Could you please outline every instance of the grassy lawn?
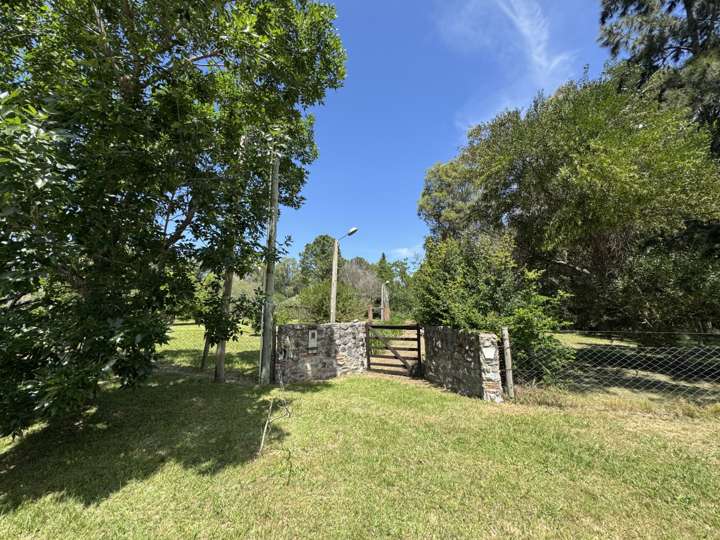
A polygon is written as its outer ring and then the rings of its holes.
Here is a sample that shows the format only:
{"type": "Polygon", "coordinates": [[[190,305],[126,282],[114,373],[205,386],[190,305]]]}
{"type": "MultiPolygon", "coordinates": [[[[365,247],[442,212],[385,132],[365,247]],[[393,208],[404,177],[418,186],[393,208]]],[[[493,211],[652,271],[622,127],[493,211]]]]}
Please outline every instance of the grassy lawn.
{"type": "MultiPolygon", "coordinates": [[[[108,387],[83,425],[70,428],[38,428],[21,440],[0,440],[0,538],[115,537],[149,538],[294,537],[346,538],[357,537],[484,537],[720,538],[720,422],[716,416],[699,417],[595,408],[548,406],[538,403],[493,405],[447,393],[423,384],[365,375],[320,384],[274,389],[245,384],[213,385],[204,374],[161,371],[147,385],[131,391],[108,387]],[[263,455],[256,457],[270,399],[287,399],[292,416],[276,420],[263,455]]],[[[197,353],[176,354],[171,343],[169,357],[188,366],[197,353]]]]}
{"type": "MultiPolygon", "coordinates": [[[[164,364],[179,367],[185,367],[200,368],[204,343],[204,334],[203,327],[190,323],[178,323],[173,326],[170,336],[170,343],[160,349],[164,357],[164,364]]],[[[243,334],[235,341],[228,342],[226,350],[226,369],[230,375],[251,379],[257,376],[257,372],[260,352],[260,338],[254,334],[250,328],[245,328],[243,334]]],[[[215,347],[209,353],[206,369],[209,373],[214,369],[215,355],[215,347]]]]}
{"type": "Polygon", "coordinates": [[[575,333],[554,334],[564,345],[574,350],[576,363],[559,375],[559,379],[568,392],[560,392],[555,389],[548,391],[536,388],[529,388],[530,398],[533,402],[566,406],[617,408],[642,412],[662,412],[675,414],[700,415],[710,412],[716,414],[720,407],[720,349],[718,340],[706,340],[703,346],[696,340],[679,337],[675,343],[660,345],[641,345],[638,341],[575,333]]]}
{"type": "Polygon", "coordinates": [[[559,333],[557,334],[553,334],[562,344],[573,349],[580,349],[593,346],[618,346],[637,347],[637,343],[628,339],[623,340],[589,335],[585,335],[577,333],[559,333]]]}

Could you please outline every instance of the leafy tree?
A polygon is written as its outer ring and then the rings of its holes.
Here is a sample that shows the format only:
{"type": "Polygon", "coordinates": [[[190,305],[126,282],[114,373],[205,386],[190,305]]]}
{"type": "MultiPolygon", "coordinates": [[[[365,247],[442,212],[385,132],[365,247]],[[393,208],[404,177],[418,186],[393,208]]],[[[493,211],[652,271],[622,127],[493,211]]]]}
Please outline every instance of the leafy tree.
{"type": "Polygon", "coordinates": [[[499,335],[503,326],[509,327],[512,335],[515,360],[520,371],[537,376],[550,376],[572,358],[549,333],[562,325],[554,314],[558,309],[561,296],[549,297],[540,293],[539,286],[540,273],[518,266],[513,257],[514,242],[509,234],[498,236],[481,235],[473,238],[430,240],[426,243],[426,257],[413,278],[413,290],[416,297],[415,316],[418,322],[430,325],[450,326],[461,329],[491,331],[499,335]],[[550,360],[541,365],[537,364],[534,352],[556,352],[542,356],[550,360]]]}
{"type": "Polygon", "coordinates": [[[628,263],[649,239],[681,235],[691,222],[708,222],[720,216],[719,170],[710,152],[710,134],[692,122],[685,108],[663,106],[634,84],[618,89],[619,84],[632,78],[632,71],[611,74],[597,81],[565,84],[552,99],[538,98],[528,112],[508,111],[471,131],[469,142],[457,159],[429,171],[419,209],[437,238],[455,238],[463,235],[506,230],[514,231],[517,239],[516,258],[530,267],[544,270],[542,281],[545,291],[566,290],[572,294],[571,309],[576,323],[583,326],[613,326],[632,319],[640,326],[642,317],[618,316],[618,307],[627,299],[609,294],[629,270],[628,263]]]}
{"type": "Polygon", "coordinates": [[[407,259],[395,261],[391,264],[394,277],[390,286],[390,293],[392,312],[401,316],[408,316],[412,314],[414,307],[414,298],[412,292],[412,283],[413,277],[410,264],[407,259]]]}
{"type": "Polygon", "coordinates": [[[259,318],[258,313],[261,307],[260,295],[241,293],[232,297],[226,313],[222,292],[224,284],[222,279],[210,272],[203,280],[196,292],[196,306],[194,317],[196,323],[203,326],[205,330],[205,346],[202,359],[201,369],[205,370],[207,358],[210,348],[217,345],[223,341],[236,341],[242,334],[242,326],[247,324],[256,325],[259,318]]]}
{"type": "Polygon", "coordinates": [[[285,257],[279,261],[275,268],[276,292],[283,298],[288,298],[296,296],[299,292],[301,284],[300,266],[297,260],[291,257],[285,257]]]}
{"type": "Polygon", "coordinates": [[[354,289],[357,293],[363,305],[374,304],[380,293],[381,283],[372,265],[362,257],[357,257],[345,263],[341,275],[342,281],[354,289]]]}
{"type": "Polygon", "coordinates": [[[189,3],[177,0],[52,2],[25,0],[0,4],[0,71],[0,91],[9,90],[23,107],[43,105],[50,116],[28,125],[25,141],[16,126],[4,131],[3,152],[17,144],[21,153],[36,153],[32,159],[3,156],[2,166],[13,170],[0,176],[2,231],[3,294],[11,303],[3,305],[2,322],[6,345],[0,354],[5,388],[2,433],[18,433],[35,421],[79,411],[95,391],[98,381],[112,373],[128,386],[151,370],[157,344],[165,341],[170,317],[194,290],[188,277],[197,264],[220,275],[245,275],[263,257],[261,242],[268,213],[268,175],[275,152],[281,152],[281,203],[297,207],[308,164],[317,156],[308,108],[323,101],[327,89],[339,87],[344,75],[344,53],[333,25],[334,9],[314,2],[254,0],[189,3]],[[63,138],[48,139],[43,156],[33,135],[39,122],[45,133],[63,133],[63,138]]]}
{"type": "MultiPolygon", "coordinates": [[[[304,288],[299,295],[300,305],[305,309],[309,322],[320,323],[327,322],[330,318],[330,297],[331,285],[330,281],[323,281],[314,283],[304,288]]],[[[364,317],[364,309],[354,289],[345,283],[339,282],[337,290],[336,317],[338,322],[347,322],[359,319],[364,317]]]]}
{"type": "MultiPolygon", "coordinates": [[[[331,237],[327,235],[320,235],[310,243],[306,245],[300,255],[300,273],[302,281],[306,285],[331,279],[334,244],[335,240],[331,237]]],[[[342,267],[344,263],[340,250],[338,253],[338,272],[342,267]]]]}
{"type": "Polygon", "coordinates": [[[631,256],[627,263],[627,268],[613,285],[610,297],[624,300],[615,304],[616,316],[623,321],[624,326],[631,327],[639,322],[643,326],[662,331],[671,331],[682,328],[698,332],[711,332],[720,317],[720,261],[720,236],[716,227],[692,224],[688,229],[673,237],[653,239],[631,256]]]}
{"type": "Polygon", "coordinates": [[[707,50],[720,46],[718,31],[720,24],[720,7],[715,0],[602,0],[601,22],[602,26],[602,43],[611,49],[613,55],[617,56],[623,51],[628,51],[631,61],[653,71],[668,65],[676,65],[707,50]]]}
{"type": "Polygon", "coordinates": [[[714,135],[714,152],[720,154],[720,6],[716,0],[603,0],[601,18],[602,29],[601,43],[610,49],[614,57],[627,53],[629,62],[640,67],[642,72],[642,82],[647,82],[656,72],[655,91],[660,101],[681,104],[690,108],[694,117],[711,129],[714,135]]]}
{"type": "Polygon", "coordinates": [[[387,260],[385,253],[382,253],[380,258],[376,266],[376,273],[378,277],[382,283],[388,282],[392,282],[395,276],[394,275],[393,268],[387,260]]]}

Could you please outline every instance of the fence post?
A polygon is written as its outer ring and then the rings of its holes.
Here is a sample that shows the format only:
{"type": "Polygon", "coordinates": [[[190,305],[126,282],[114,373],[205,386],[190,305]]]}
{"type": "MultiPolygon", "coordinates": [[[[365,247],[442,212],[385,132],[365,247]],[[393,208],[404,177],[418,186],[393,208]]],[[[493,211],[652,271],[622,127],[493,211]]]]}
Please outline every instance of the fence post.
{"type": "Polygon", "coordinates": [[[365,341],[366,349],[366,370],[369,371],[371,370],[371,353],[370,334],[370,330],[371,324],[367,322],[366,327],[366,343],[365,341]]]}
{"type": "Polygon", "coordinates": [[[514,391],[513,371],[509,330],[507,327],[502,327],[502,337],[504,352],[506,379],[506,391],[509,398],[513,400],[515,396],[514,391]]]}

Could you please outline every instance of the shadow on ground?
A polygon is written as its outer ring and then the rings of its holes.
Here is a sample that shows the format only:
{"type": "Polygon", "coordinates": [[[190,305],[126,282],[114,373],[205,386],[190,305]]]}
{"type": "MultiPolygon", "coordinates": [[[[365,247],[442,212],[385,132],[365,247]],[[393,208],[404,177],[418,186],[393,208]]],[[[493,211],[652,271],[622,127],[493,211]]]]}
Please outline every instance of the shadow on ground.
{"type": "MultiPolygon", "coordinates": [[[[256,378],[260,352],[259,350],[255,350],[236,353],[227,353],[225,362],[226,370],[236,372],[237,375],[251,379],[256,378]]],[[[172,349],[174,350],[162,351],[160,366],[173,366],[193,368],[199,370],[202,358],[202,352],[195,349],[172,349]]],[[[214,351],[208,357],[207,362],[206,371],[210,372],[214,369],[215,357],[214,351]]]]}
{"type": "MultiPolygon", "coordinates": [[[[80,501],[87,505],[96,504],[131,482],[148,478],[170,461],[203,475],[214,475],[227,467],[253,460],[257,453],[268,408],[271,388],[230,384],[216,385],[202,379],[172,374],[159,374],[146,385],[133,389],[109,389],[101,393],[95,412],[89,414],[81,426],[65,427],[47,427],[29,434],[15,443],[0,456],[0,514],[10,511],[23,503],[54,494],[80,501]]],[[[326,385],[314,384],[296,387],[293,391],[320,392],[326,385]]],[[[287,433],[275,427],[270,434],[270,443],[283,440],[287,433]]]]}

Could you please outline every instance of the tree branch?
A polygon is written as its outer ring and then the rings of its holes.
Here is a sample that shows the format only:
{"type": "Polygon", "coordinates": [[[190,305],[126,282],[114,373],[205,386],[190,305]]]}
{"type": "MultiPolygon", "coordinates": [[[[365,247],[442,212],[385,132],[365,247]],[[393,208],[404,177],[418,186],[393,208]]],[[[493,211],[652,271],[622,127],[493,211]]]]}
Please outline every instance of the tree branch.
{"type": "Polygon", "coordinates": [[[593,274],[588,269],[577,266],[565,261],[554,259],[543,259],[545,262],[553,264],[572,270],[577,273],[590,276],[593,274]]]}
{"type": "Polygon", "coordinates": [[[178,224],[170,237],[166,240],[166,248],[170,248],[174,244],[182,238],[185,232],[192,222],[195,216],[196,212],[191,203],[189,206],[188,211],[183,221],[178,224]]]}

